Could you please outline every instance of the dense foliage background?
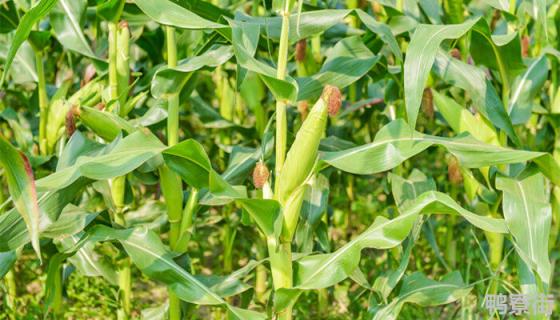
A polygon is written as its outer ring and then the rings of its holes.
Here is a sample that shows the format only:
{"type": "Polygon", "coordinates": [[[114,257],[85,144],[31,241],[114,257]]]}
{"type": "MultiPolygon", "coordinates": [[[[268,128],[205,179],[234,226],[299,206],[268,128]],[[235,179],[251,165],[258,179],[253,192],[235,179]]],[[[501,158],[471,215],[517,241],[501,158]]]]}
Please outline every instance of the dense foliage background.
{"type": "MultiPolygon", "coordinates": [[[[223,319],[454,319],[509,318],[487,308],[485,296],[499,294],[553,295],[547,299],[558,304],[560,278],[556,270],[560,221],[560,107],[559,58],[560,2],[543,0],[409,0],[349,1],[225,0],[0,0],[0,215],[0,275],[2,279],[0,319],[62,318],[67,319],[223,319]]],[[[525,317],[549,318],[542,314],[525,317]]]]}

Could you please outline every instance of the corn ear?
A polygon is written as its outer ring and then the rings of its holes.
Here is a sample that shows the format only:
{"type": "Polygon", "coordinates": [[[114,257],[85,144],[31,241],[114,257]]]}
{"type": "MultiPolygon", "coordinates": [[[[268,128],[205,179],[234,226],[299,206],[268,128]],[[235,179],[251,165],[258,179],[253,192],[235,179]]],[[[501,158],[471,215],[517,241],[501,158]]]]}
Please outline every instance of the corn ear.
{"type": "Polygon", "coordinates": [[[124,131],[131,132],[135,130],[128,122],[111,113],[88,107],[81,107],[77,113],[79,118],[83,124],[90,128],[91,130],[106,141],[111,141],[115,139],[123,129],[124,131]]]}
{"type": "Polygon", "coordinates": [[[312,108],[297,134],[294,142],[287,155],[285,163],[281,170],[278,180],[278,191],[277,198],[281,204],[285,204],[292,194],[305,180],[309,175],[316,161],[320,141],[326,129],[329,107],[329,103],[337,103],[330,97],[341,97],[338,88],[330,86],[326,86],[321,97],[312,108]]]}
{"type": "Polygon", "coordinates": [[[142,91],[144,92],[141,92],[135,96],[128,100],[127,100],[125,104],[120,106],[119,113],[120,116],[123,117],[127,116],[133,109],[143,104],[147,98],[147,91],[142,91]]]}
{"type": "Polygon", "coordinates": [[[77,105],[86,106],[90,107],[95,105],[100,102],[103,90],[105,86],[105,81],[99,79],[95,79],[87,83],[69,98],[68,102],[73,105],[77,105]]]}
{"type": "Polygon", "coordinates": [[[114,213],[114,221],[119,225],[126,227],[126,223],[124,219],[123,210],[125,203],[125,196],[126,176],[119,176],[111,180],[111,195],[116,209],[114,213]]]}
{"type": "Polygon", "coordinates": [[[49,151],[52,151],[58,140],[64,132],[64,124],[66,120],[66,115],[71,109],[71,104],[62,99],[58,99],[52,103],[49,111],[48,117],[48,121],[46,129],[47,147],[49,151]]]}
{"type": "Polygon", "coordinates": [[[127,99],[128,94],[129,80],[130,76],[129,59],[129,45],[130,33],[127,21],[121,21],[118,26],[117,35],[117,45],[118,47],[116,69],[117,69],[117,87],[118,99],[120,108],[123,108],[127,99]]]}
{"type": "Polygon", "coordinates": [[[305,193],[309,186],[310,185],[305,184],[300,187],[294,191],[283,207],[283,212],[284,218],[282,231],[281,238],[281,242],[291,242],[296,229],[300,211],[302,206],[305,193]]]}

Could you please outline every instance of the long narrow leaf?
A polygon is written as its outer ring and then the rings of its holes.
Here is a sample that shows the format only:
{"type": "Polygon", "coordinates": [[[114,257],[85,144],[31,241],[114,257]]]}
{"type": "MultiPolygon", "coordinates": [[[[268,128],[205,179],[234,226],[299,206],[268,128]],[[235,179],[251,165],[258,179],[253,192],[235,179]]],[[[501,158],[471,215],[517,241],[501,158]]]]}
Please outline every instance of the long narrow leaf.
{"type": "Polygon", "coordinates": [[[416,29],[409,45],[404,65],[404,79],[405,99],[408,121],[411,126],[415,126],[418,113],[425,84],[427,80],[429,71],[432,66],[441,42],[447,39],[456,39],[462,36],[474,26],[477,20],[470,20],[461,24],[453,25],[419,25],[416,29]]]}
{"type": "Polygon", "coordinates": [[[0,88],[3,85],[8,71],[19,48],[28,37],[34,25],[47,14],[48,14],[57,2],[59,0],[42,0],[28,11],[25,14],[21,19],[17,29],[13,40],[7,55],[2,76],[0,80],[0,88]]]}
{"type": "Polygon", "coordinates": [[[39,259],[41,259],[41,252],[39,242],[39,226],[42,214],[39,206],[36,187],[32,169],[28,159],[24,154],[20,152],[1,136],[0,139],[0,164],[4,169],[4,173],[7,178],[8,188],[15,207],[25,222],[29,233],[32,245],[39,259]]]}

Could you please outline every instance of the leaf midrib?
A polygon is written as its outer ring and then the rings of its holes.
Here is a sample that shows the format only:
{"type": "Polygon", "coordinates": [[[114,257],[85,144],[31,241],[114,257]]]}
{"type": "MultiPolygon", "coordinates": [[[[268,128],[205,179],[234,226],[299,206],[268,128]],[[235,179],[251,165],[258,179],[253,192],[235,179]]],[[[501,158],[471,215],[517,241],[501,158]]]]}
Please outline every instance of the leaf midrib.
{"type": "Polygon", "coordinates": [[[529,208],[525,192],[522,186],[520,181],[514,181],[516,186],[519,190],[520,191],[523,204],[524,208],[524,212],[527,220],[526,220],[528,224],[528,228],[527,228],[529,235],[529,254],[531,261],[534,261],[534,255],[533,257],[534,247],[533,240],[532,223],[528,223],[533,220],[530,217],[529,212],[529,208]]]}
{"type": "Polygon", "coordinates": [[[89,45],[82,32],[79,23],[75,20],[75,16],[72,13],[66,2],[68,0],[60,0],[59,2],[63,8],[67,15],[70,21],[70,25],[72,29],[73,29],[75,34],[85,46],[85,48],[88,52],[89,54],[93,55],[93,53],[90,48],[89,45]]]}
{"type": "Polygon", "coordinates": [[[142,251],[161,261],[188,279],[203,291],[221,303],[226,305],[226,302],[220,297],[210,290],[191,275],[181,268],[179,268],[175,265],[171,263],[167,260],[156,254],[152,251],[148,250],[141,246],[137,245],[130,241],[125,240],[126,244],[134,247],[141,251],[142,251]]]}

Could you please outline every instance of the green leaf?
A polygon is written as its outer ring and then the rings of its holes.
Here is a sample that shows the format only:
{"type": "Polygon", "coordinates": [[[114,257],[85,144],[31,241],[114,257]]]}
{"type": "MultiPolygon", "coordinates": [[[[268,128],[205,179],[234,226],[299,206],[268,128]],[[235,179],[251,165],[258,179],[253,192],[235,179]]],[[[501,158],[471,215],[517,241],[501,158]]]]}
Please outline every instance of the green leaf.
{"type": "Polygon", "coordinates": [[[388,297],[397,285],[403,276],[408,266],[410,258],[411,253],[415,243],[421,230],[423,220],[419,219],[416,224],[407,240],[405,248],[398,266],[395,270],[391,270],[391,271],[376,278],[374,283],[372,289],[378,292],[382,297],[386,301],[388,297]]]}
{"type": "Polygon", "coordinates": [[[64,208],[55,222],[51,224],[41,232],[41,236],[59,240],[76,234],[84,229],[98,214],[96,213],[91,213],[84,210],[71,204],[70,204],[64,208]]]}
{"type": "Polygon", "coordinates": [[[460,207],[455,201],[445,194],[433,191],[429,191],[422,194],[404,207],[400,208],[401,214],[397,217],[391,220],[381,217],[377,217],[373,224],[364,232],[333,253],[307,256],[297,261],[296,288],[301,289],[317,289],[331,286],[347,278],[359,264],[361,250],[365,248],[388,249],[399,245],[409,233],[419,214],[424,212],[429,213],[441,213],[458,214],[462,216],[474,225],[488,231],[503,233],[507,232],[505,222],[501,219],[496,219],[478,215],[460,207]]]}
{"type": "Polygon", "coordinates": [[[96,12],[98,16],[107,21],[113,22],[117,23],[122,14],[126,0],[107,0],[103,1],[96,6],[96,12]]]}
{"type": "MultiPolygon", "coordinates": [[[[28,42],[23,42],[13,59],[10,69],[4,69],[3,71],[7,76],[9,75],[13,83],[20,84],[39,81],[36,69],[35,58],[35,53],[31,46],[28,42]]],[[[6,35],[0,35],[0,57],[6,62],[8,53],[14,38],[11,33],[6,35]]],[[[6,63],[4,66],[8,66],[6,63]]]]}
{"type": "Polygon", "coordinates": [[[533,7],[532,14],[534,19],[537,26],[537,31],[535,32],[536,40],[540,43],[538,44],[545,47],[549,40],[548,31],[547,1],[545,0],[532,0],[533,7]]]}
{"type": "Polygon", "coordinates": [[[232,18],[233,14],[229,11],[214,4],[210,2],[201,0],[173,0],[173,2],[183,7],[204,18],[211,21],[218,22],[222,16],[232,18]]]}
{"type": "Polygon", "coordinates": [[[465,132],[470,133],[473,137],[482,142],[493,145],[500,145],[497,133],[485,122],[471,113],[470,111],[462,107],[451,98],[440,94],[436,91],[432,91],[435,105],[447,122],[455,132],[459,134],[465,132]]]}
{"type": "Polygon", "coordinates": [[[44,31],[32,30],[29,35],[28,39],[28,42],[35,51],[42,51],[46,49],[50,44],[51,35],[49,31],[44,31]]]}
{"type": "Polygon", "coordinates": [[[249,214],[255,221],[258,226],[265,236],[277,239],[280,234],[282,226],[282,217],[279,203],[274,200],[252,199],[238,199],[237,201],[249,214]]]}
{"type": "Polygon", "coordinates": [[[516,78],[512,86],[511,93],[511,97],[509,101],[509,111],[513,124],[522,124],[526,123],[530,116],[532,111],[535,97],[539,94],[548,76],[548,63],[545,55],[542,55],[538,58],[533,60],[529,65],[527,69],[523,74],[516,78]]]}
{"type": "Polygon", "coordinates": [[[116,230],[99,224],[93,228],[69,251],[60,256],[65,258],[73,255],[81,247],[88,242],[111,241],[117,240],[121,243],[133,262],[146,276],[164,283],[182,300],[193,304],[212,305],[220,305],[226,308],[233,319],[265,319],[265,315],[252,311],[233,307],[217,294],[212,291],[199,280],[175,263],[173,253],[164,246],[157,234],[144,228],[116,230]]]}
{"type": "Polygon", "coordinates": [[[246,291],[252,287],[242,281],[244,277],[248,277],[255,268],[264,261],[259,262],[252,260],[241,268],[228,275],[221,276],[211,275],[210,276],[204,275],[196,275],[195,277],[212,291],[214,292],[223,298],[234,296],[246,291]]]}
{"type": "Polygon", "coordinates": [[[373,319],[378,320],[385,319],[390,320],[397,319],[402,308],[405,303],[413,303],[425,307],[446,304],[456,301],[465,296],[473,289],[464,283],[460,274],[457,270],[441,278],[439,282],[428,278],[420,272],[416,272],[405,278],[398,296],[388,305],[378,311],[373,319]]]}
{"type": "Polygon", "coordinates": [[[2,6],[0,6],[0,33],[7,33],[11,31],[16,29],[19,23],[19,18],[16,6],[14,1],[7,1],[2,3],[2,6]]]}
{"type": "Polygon", "coordinates": [[[399,47],[397,42],[389,26],[383,23],[378,22],[375,18],[366,13],[360,9],[356,9],[355,11],[362,22],[369,30],[378,35],[383,42],[388,46],[397,59],[397,63],[400,63],[402,60],[402,54],[399,47]]]}
{"type": "Polygon", "coordinates": [[[208,182],[209,186],[208,190],[210,193],[212,198],[211,200],[205,199],[201,200],[200,203],[206,202],[206,204],[211,205],[220,205],[220,203],[226,204],[233,200],[238,199],[247,198],[247,195],[245,186],[233,186],[228,183],[224,178],[215,171],[211,169],[209,176],[209,180],[208,182]]]}
{"type": "Polygon", "coordinates": [[[422,24],[417,26],[407,50],[404,66],[404,78],[405,100],[408,123],[414,128],[421,103],[423,91],[438,50],[441,43],[447,39],[456,39],[461,37],[473,27],[478,20],[470,20],[461,24],[449,25],[430,25],[422,24]]]}
{"type": "Polygon", "coordinates": [[[491,82],[487,80],[484,72],[478,68],[453,58],[446,54],[440,49],[437,54],[432,70],[447,83],[465,90],[471,97],[473,101],[473,107],[477,109],[486,119],[489,119],[492,124],[498,128],[505,131],[508,136],[518,145],[519,140],[513,128],[512,122],[504,106],[491,82]]]}
{"type": "Polygon", "coordinates": [[[134,2],[144,13],[157,22],[164,25],[174,26],[175,27],[189,29],[207,29],[226,28],[227,26],[204,19],[194,13],[171,1],[167,0],[154,1],[148,0],[134,0],[134,2]]]}
{"type": "Polygon", "coordinates": [[[141,314],[141,319],[144,320],[163,320],[167,319],[168,310],[169,308],[169,304],[167,300],[166,302],[159,306],[148,308],[142,309],[141,314]]]}
{"type": "Polygon", "coordinates": [[[117,142],[111,150],[106,150],[106,153],[93,156],[85,155],[78,157],[74,164],[37,181],[37,188],[42,191],[55,190],[68,186],[80,177],[85,177],[95,180],[105,180],[124,175],[132,171],[159,154],[165,149],[165,146],[152,134],[143,130],[139,130],[117,142]]]}
{"type": "Polygon", "coordinates": [[[171,169],[178,173],[185,182],[191,186],[198,189],[207,188],[209,185],[209,176],[211,171],[213,171],[210,161],[202,145],[194,139],[188,139],[163,151],[163,156],[166,163],[171,169]]]}
{"type": "MultiPolygon", "coordinates": [[[[233,146],[229,159],[228,165],[222,176],[228,183],[237,184],[243,183],[252,169],[254,169],[256,162],[264,157],[263,152],[263,148],[256,148],[256,149],[239,146],[233,146]]],[[[270,139],[264,148],[266,153],[271,151],[272,147],[272,139],[270,139]]]]}
{"type": "Polygon", "coordinates": [[[19,24],[7,55],[2,76],[0,80],[0,88],[3,85],[7,74],[19,48],[28,37],[34,25],[47,14],[54,6],[58,0],[42,0],[24,14],[19,24]]]}
{"type": "MultiPolygon", "coordinates": [[[[335,152],[323,152],[320,158],[327,163],[341,170],[356,174],[372,174],[390,170],[413,156],[425,150],[432,145],[441,145],[460,160],[462,166],[469,168],[477,168],[501,164],[525,162],[532,159],[543,160],[547,158],[547,153],[511,149],[482,143],[469,135],[461,135],[451,138],[440,137],[422,134],[411,129],[411,127],[402,120],[396,120],[383,127],[376,136],[373,143],[335,152]]],[[[553,163],[536,161],[543,168],[549,168],[553,163]]],[[[547,173],[551,176],[556,175],[550,168],[547,173]]]]}
{"type": "MultiPolygon", "coordinates": [[[[89,277],[96,277],[101,276],[111,284],[114,285],[118,285],[118,274],[116,268],[104,257],[95,250],[95,243],[89,242],[79,248],[74,255],[68,258],[69,262],[76,267],[77,271],[82,275],[89,277]]],[[[66,251],[73,248],[85,234],[84,231],[58,241],[61,251],[66,251]]]]}
{"type": "Polygon", "coordinates": [[[397,207],[401,207],[415,200],[420,195],[428,191],[435,191],[437,190],[435,182],[432,178],[428,178],[424,173],[417,169],[413,169],[413,170],[407,179],[389,172],[388,179],[391,183],[391,193],[395,200],[397,207]]]}
{"type": "Polygon", "coordinates": [[[296,81],[288,75],[285,80],[277,79],[276,70],[275,68],[259,60],[254,57],[254,49],[256,49],[260,33],[259,25],[255,24],[243,23],[233,20],[228,20],[232,30],[233,47],[236,58],[239,65],[248,70],[256,73],[272,92],[276,99],[282,100],[295,101],[297,97],[298,87],[296,81]]]}
{"type": "MultiPolygon", "coordinates": [[[[298,41],[321,33],[337,24],[342,22],[344,18],[352,12],[352,10],[337,10],[329,9],[327,10],[320,10],[303,12],[299,15],[294,14],[290,15],[289,38],[289,43],[294,43],[298,41]],[[299,19],[299,29],[298,26],[298,17],[299,19]]],[[[243,24],[257,25],[263,34],[273,40],[279,41],[281,33],[282,17],[278,16],[274,17],[253,17],[245,15],[241,13],[237,13],[235,19],[243,24]]]]}
{"type": "MultiPolygon", "coordinates": [[[[391,190],[396,203],[399,208],[403,207],[416,200],[417,197],[425,192],[432,191],[436,191],[436,186],[434,180],[427,177],[421,171],[414,169],[407,179],[394,174],[389,174],[389,179],[391,182],[391,190]]],[[[422,228],[424,220],[421,216],[416,221],[404,246],[404,252],[401,256],[400,262],[397,268],[386,273],[376,278],[373,284],[372,289],[378,292],[385,302],[403,276],[410,260],[410,255],[422,228]]]]}
{"type": "Polygon", "coordinates": [[[300,291],[324,288],[331,286],[351,276],[359,266],[362,250],[366,248],[387,249],[397,247],[406,237],[414,226],[420,213],[429,213],[459,214],[475,226],[484,230],[499,233],[507,233],[506,223],[502,220],[478,215],[461,207],[451,198],[445,194],[434,191],[427,191],[399,210],[401,215],[391,220],[381,216],[377,217],[372,225],[364,232],[350,241],[345,245],[332,253],[306,256],[296,261],[294,287],[293,289],[281,289],[277,292],[282,296],[275,305],[280,311],[296,300],[300,291]]]}
{"type": "MultiPolygon", "coordinates": [[[[375,20],[372,16],[359,9],[354,10],[342,9],[326,9],[303,12],[297,15],[294,14],[290,16],[289,36],[289,42],[294,43],[299,40],[308,38],[322,33],[338,24],[343,22],[346,17],[354,12],[369,30],[378,35],[384,43],[386,43],[391,51],[396,56],[398,61],[402,60],[402,54],[396,40],[388,26],[375,20]]],[[[251,17],[238,12],[235,18],[236,20],[250,24],[259,25],[262,33],[267,37],[276,41],[280,39],[282,17],[251,17]]]]}
{"type": "Polygon", "coordinates": [[[3,136],[0,136],[0,164],[4,169],[4,175],[7,179],[8,189],[15,207],[25,222],[30,236],[32,245],[39,259],[41,259],[41,253],[39,241],[39,229],[41,217],[43,215],[39,206],[33,171],[27,157],[10,144],[3,136]]]}
{"type": "Polygon", "coordinates": [[[15,250],[14,251],[0,252],[0,279],[1,279],[11,270],[15,263],[17,259],[17,254],[15,250]]]}
{"type": "Polygon", "coordinates": [[[318,72],[310,77],[301,78],[297,78],[299,89],[297,100],[306,100],[315,99],[320,96],[324,86],[328,84],[332,85],[341,89],[353,83],[364,76],[379,60],[379,56],[374,56],[368,48],[363,43],[359,37],[352,37],[343,39],[336,44],[332,50],[328,52],[326,61],[318,72]]]}
{"type": "Polygon", "coordinates": [[[58,2],[49,15],[51,24],[54,31],[59,42],[65,47],[80,54],[95,60],[101,60],[93,52],[82,30],[83,23],[82,19],[85,15],[87,7],[87,0],[58,0],[58,2]]]}
{"type": "Polygon", "coordinates": [[[191,104],[193,113],[195,113],[206,128],[222,129],[229,128],[234,128],[239,129],[243,127],[238,126],[233,122],[225,119],[218,111],[208,103],[199,96],[194,94],[188,99],[191,104]]]}
{"type": "Polygon", "coordinates": [[[552,214],[549,199],[548,189],[545,182],[543,175],[539,173],[528,173],[528,175],[515,178],[499,177],[496,180],[496,188],[503,191],[503,201],[502,206],[505,219],[509,230],[513,236],[516,250],[521,257],[530,268],[536,271],[543,282],[548,284],[550,279],[551,271],[551,264],[548,257],[548,243],[551,225],[552,214]]]}
{"type": "Polygon", "coordinates": [[[233,54],[231,46],[220,46],[212,48],[199,56],[190,57],[179,62],[177,67],[172,68],[166,67],[159,69],[154,75],[151,86],[151,92],[154,97],[167,99],[170,96],[178,94],[190,78],[193,72],[204,67],[216,67],[223,64],[229,60],[233,54]]]}
{"type": "Polygon", "coordinates": [[[521,73],[525,68],[522,59],[520,41],[517,33],[513,33],[506,35],[492,35],[489,27],[485,19],[480,19],[474,26],[471,33],[471,39],[470,52],[475,62],[486,66],[499,72],[503,84],[508,86],[517,74],[521,73]]]}
{"type": "MultiPolygon", "coordinates": [[[[41,215],[40,226],[40,231],[44,230],[57,221],[62,211],[68,203],[74,200],[78,194],[81,194],[84,186],[90,182],[86,179],[80,179],[68,187],[53,192],[49,192],[39,195],[39,209],[46,214],[41,215]]],[[[6,251],[15,250],[30,242],[30,236],[26,228],[26,224],[16,208],[15,208],[0,216],[0,251],[6,251]]]]}
{"type": "Polygon", "coordinates": [[[501,0],[486,0],[485,2],[489,5],[495,8],[504,12],[509,12],[510,7],[510,3],[509,1],[501,0]]]}
{"type": "MultiPolygon", "coordinates": [[[[80,131],[76,131],[69,140],[59,157],[56,169],[56,172],[74,165],[79,157],[87,155],[93,157],[108,152],[109,148],[113,147],[113,144],[105,145],[89,139],[80,131]]],[[[119,141],[115,141],[113,143],[115,144],[119,141]]]]}

